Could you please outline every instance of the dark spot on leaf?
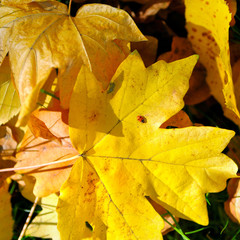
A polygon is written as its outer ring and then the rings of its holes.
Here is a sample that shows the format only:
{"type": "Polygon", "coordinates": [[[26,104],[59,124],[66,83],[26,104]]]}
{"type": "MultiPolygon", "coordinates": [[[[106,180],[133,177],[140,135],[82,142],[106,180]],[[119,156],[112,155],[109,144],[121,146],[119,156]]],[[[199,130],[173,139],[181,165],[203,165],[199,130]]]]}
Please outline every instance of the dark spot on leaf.
{"type": "Polygon", "coordinates": [[[107,93],[108,94],[112,92],[113,92],[113,91],[115,87],[115,83],[111,82],[109,85],[109,87],[107,93]]]}
{"type": "Polygon", "coordinates": [[[229,83],[228,82],[228,78],[226,73],[225,72],[224,83],[225,84],[229,83]]]}
{"type": "Polygon", "coordinates": [[[196,28],[192,28],[192,30],[193,32],[197,32],[197,29],[196,28]]]}
{"type": "Polygon", "coordinates": [[[179,53],[179,49],[177,47],[174,51],[175,54],[179,53]]]}
{"type": "Polygon", "coordinates": [[[143,116],[137,116],[137,120],[142,123],[147,123],[147,119],[143,116]]]}
{"type": "Polygon", "coordinates": [[[89,224],[90,223],[86,221],[85,224],[87,228],[91,231],[93,231],[93,227],[89,224]]]}
{"type": "Polygon", "coordinates": [[[90,123],[92,121],[96,121],[96,119],[98,115],[98,113],[96,112],[92,112],[92,113],[89,118],[90,123]]]}
{"type": "Polygon", "coordinates": [[[179,128],[177,126],[167,126],[166,129],[170,129],[179,128]]]}

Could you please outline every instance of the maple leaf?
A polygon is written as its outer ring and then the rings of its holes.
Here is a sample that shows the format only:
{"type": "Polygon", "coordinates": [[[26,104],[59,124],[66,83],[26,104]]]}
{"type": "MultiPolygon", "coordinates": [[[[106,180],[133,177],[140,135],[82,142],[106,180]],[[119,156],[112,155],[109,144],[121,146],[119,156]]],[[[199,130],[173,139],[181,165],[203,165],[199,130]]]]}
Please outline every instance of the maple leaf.
{"type": "Polygon", "coordinates": [[[11,80],[11,72],[9,64],[9,59],[10,58],[6,57],[3,62],[0,68],[0,125],[5,123],[7,122],[20,111],[20,104],[19,97],[15,89],[11,80]]]}
{"type": "Polygon", "coordinates": [[[135,51],[125,59],[116,72],[110,84],[108,91],[102,92],[95,78],[86,67],[82,67],[71,97],[69,117],[70,137],[73,144],[78,150],[82,157],[75,162],[69,178],[61,189],[57,210],[59,215],[58,228],[63,239],[89,238],[94,239],[162,239],[160,232],[164,225],[162,220],[146,199],[147,196],[171,212],[178,217],[192,220],[204,225],[208,225],[208,220],[205,196],[205,192],[214,192],[223,190],[226,184],[226,179],[235,176],[237,169],[236,164],[221,152],[235,132],[231,131],[209,127],[191,127],[180,129],[160,129],[160,125],[180,110],[184,106],[183,97],[188,88],[188,80],[198,57],[194,56],[168,64],[163,61],[159,61],[146,69],[139,55],[135,51]]]}
{"type": "Polygon", "coordinates": [[[19,117],[18,125],[26,125],[29,113],[35,109],[40,90],[48,78],[53,68],[57,68],[59,81],[61,103],[63,108],[68,108],[71,92],[78,72],[83,63],[88,66],[106,87],[117,67],[126,56],[127,51],[127,41],[138,41],[145,40],[145,38],[138,29],[133,21],[125,11],[101,4],[92,4],[82,6],[78,11],[75,17],[69,16],[66,5],[53,1],[45,2],[32,2],[28,4],[20,4],[15,6],[1,5],[0,10],[0,37],[1,63],[8,51],[9,53],[12,71],[16,87],[20,96],[22,106],[19,117]],[[118,42],[114,39],[120,39],[118,42]]]}
{"type": "Polygon", "coordinates": [[[236,104],[232,79],[232,72],[230,63],[229,40],[228,42],[229,30],[229,23],[231,20],[231,14],[226,2],[223,0],[206,1],[198,0],[197,1],[185,0],[186,11],[185,15],[187,24],[186,25],[188,32],[188,37],[192,44],[194,51],[200,55],[200,62],[204,65],[207,70],[207,76],[206,80],[211,90],[212,95],[214,96],[221,105],[225,113],[227,108],[232,111],[239,118],[240,116],[236,104]]]}

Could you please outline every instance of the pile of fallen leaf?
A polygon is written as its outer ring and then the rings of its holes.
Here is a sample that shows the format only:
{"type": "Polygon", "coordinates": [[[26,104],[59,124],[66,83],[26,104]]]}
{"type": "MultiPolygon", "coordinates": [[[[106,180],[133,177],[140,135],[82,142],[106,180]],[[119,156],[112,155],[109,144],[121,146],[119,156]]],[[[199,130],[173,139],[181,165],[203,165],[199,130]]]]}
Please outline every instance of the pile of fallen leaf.
{"type": "Polygon", "coordinates": [[[233,144],[240,141],[237,135],[229,147],[229,157],[222,152],[236,133],[230,130],[193,123],[183,109],[184,105],[193,106],[214,97],[221,106],[225,116],[238,126],[240,125],[240,96],[238,91],[240,84],[240,52],[238,43],[229,44],[229,27],[235,25],[236,1],[212,0],[163,0],[109,1],[112,6],[103,4],[91,4],[87,1],[76,1],[68,6],[57,1],[2,0],[0,7],[0,164],[0,239],[12,239],[13,220],[11,214],[11,196],[8,190],[11,181],[16,181],[23,197],[42,206],[42,211],[21,234],[56,239],[103,239],[162,239],[162,233],[166,233],[170,227],[164,220],[174,223],[172,217],[190,220],[202,225],[209,225],[205,194],[225,190],[227,179],[233,178],[229,183],[229,199],[224,206],[233,221],[240,222],[239,203],[236,197],[239,191],[239,183],[237,178],[239,149],[233,144]],[[173,18],[177,26],[177,19],[185,19],[186,36],[178,34],[171,23],[173,18]]]}

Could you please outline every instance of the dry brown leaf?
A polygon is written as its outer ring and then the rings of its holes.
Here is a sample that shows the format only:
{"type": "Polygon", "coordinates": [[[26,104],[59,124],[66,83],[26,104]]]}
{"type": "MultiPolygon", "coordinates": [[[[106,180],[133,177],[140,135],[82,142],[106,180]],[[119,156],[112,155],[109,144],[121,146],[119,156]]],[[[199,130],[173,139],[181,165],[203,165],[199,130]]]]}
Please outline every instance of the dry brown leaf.
{"type": "Polygon", "coordinates": [[[232,221],[236,222],[240,224],[240,179],[234,178],[229,181],[227,189],[229,197],[227,201],[224,203],[224,207],[225,211],[232,221]]]}
{"type": "Polygon", "coordinates": [[[236,22],[234,18],[235,14],[236,16],[237,8],[237,4],[236,0],[225,0],[228,4],[229,10],[232,14],[231,16],[232,18],[230,24],[230,26],[234,26],[236,22]]]}
{"type": "Polygon", "coordinates": [[[146,3],[141,9],[139,12],[139,18],[140,22],[145,22],[149,19],[154,18],[155,15],[162,9],[167,9],[169,6],[171,2],[171,0],[151,0],[147,2],[146,3]]]}
{"type": "MultiPolygon", "coordinates": [[[[33,114],[31,114],[28,124],[28,126],[32,133],[36,138],[39,137],[53,141],[57,141],[60,145],[61,144],[61,140],[53,134],[51,132],[44,122],[42,121],[37,117],[33,114]]],[[[39,115],[39,111],[35,111],[35,114],[38,115],[39,115]]]]}
{"type": "MultiPolygon", "coordinates": [[[[189,84],[189,89],[185,97],[184,98],[185,103],[188,105],[193,105],[201,102],[207,99],[210,95],[210,91],[208,86],[205,80],[206,75],[206,71],[202,64],[198,63],[197,63],[193,71],[189,84]]],[[[188,39],[184,38],[177,37],[173,37],[172,48],[171,52],[168,52],[163,54],[159,56],[158,60],[164,60],[168,62],[170,62],[187,57],[195,53],[192,48],[191,44],[188,39]]]]}
{"type": "Polygon", "coordinates": [[[6,159],[7,158],[13,156],[15,153],[17,145],[17,143],[14,139],[12,135],[12,132],[10,128],[6,126],[0,126],[0,144],[1,148],[0,149],[1,157],[6,159]]]}
{"type": "Polygon", "coordinates": [[[167,128],[168,126],[173,127],[183,128],[184,127],[193,126],[193,125],[190,119],[186,113],[182,110],[180,111],[175,115],[169,119],[160,126],[160,128],[167,128]]]}
{"type": "Polygon", "coordinates": [[[140,54],[146,67],[147,67],[154,63],[156,59],[157,56],[158,40],[157,38],[150,36],[144,36],[149,40],[145,42],[135,42],[131,43],[131,49],[132,51],[137,50],[140,54]]]}

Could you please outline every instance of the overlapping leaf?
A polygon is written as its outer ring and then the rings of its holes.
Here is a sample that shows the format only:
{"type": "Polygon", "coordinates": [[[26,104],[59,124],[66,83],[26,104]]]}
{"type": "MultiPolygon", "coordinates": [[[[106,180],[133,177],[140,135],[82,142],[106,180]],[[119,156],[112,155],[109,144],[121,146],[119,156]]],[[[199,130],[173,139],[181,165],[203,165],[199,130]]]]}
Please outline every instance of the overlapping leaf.
{"type": "Polygon", "coordinates": [[[47,197],[41,198],[41,202],[39,204],[42,208],[42,210],[34,219],[28,227],[26,233],[28,235],[41,238],[46,238],[56,240],[60,239],[59,233],[57,229],[57,218],[56,207],[58,199],[58,197],[56,194],[52,194],[47,197]]]}
{"type": "MultiPolygon", "coordinates": [[[[207,99],[210,95],[210,90],[207,84],[205,79],[206,77],[206,71],[202,64],[198,62],[194,69],[190,79],[189,82],[189,89],[184,99],[185,104],[190,105],[198,104],[198,103],[202,102],[207,99]]],[[[171,51],[169,52],[164,53],[158,57],[158,60],[165,60],[166,62],[170,62],[178,60],[189,56],[193,54],[194,54],[191,44],[189,40],[185,38],[175,37],[173,37],[171,49],[171,51]]]]}
{"type": "Polygon", "coordinates": [[[227,108],[233,112],[239,119],[240,115],[236,105],[232,79],[232,72],[230,62],[228,37],[229,35],[229,23],[231,20],[231,16],[226,1],[222,0],[213,0],[215,1],[201,0],[193,1],[189,0],[185,0],[186,10],[186,18],[187,24],[186,26],[189,34],[188,37],[192,44],[194,49],[200,56],[200,60],[207,70],[207,83],[209,84],[212,94],[219,102],[224,110],[227,108]]]}
{"type": "Polygon", "coordinates": [[[224,203],[224,207],[225,211],[232,221],[239,223],[240,223],[240,207],[239,209],[240,204],[240,200],[239,191],[240,188],[239,181],[240,183],[239,179],[231,179],[229,182],[227,189],[229,197],[227,201],[224,203]]]}
{"type": "Polygon", "coordinates": [[[146,69],[137,53],[133,53],[121,64],[113,78],[107,92],[101,91],[96,80],[87,68],[83,67],[80,73],[71,98],[69,121],[71,140],[82,156],[75,164],[68,180],[62,187],[58,206],[59,222],[58,227],[62,237],[72,239],[79,238],[122,239],[161,239],[160,229],[164,225],[159,216],[155,214],[145,197],[148,196],[177,216],[195,221],[201,224],[208,224],[205,196],[205,192],[215,192],[224,189],[226,183],[226,179],[235,175],[237,168],[234,162],[221,153],[234,133],[231,131],[213,128],[193,127],[182,129],[160,129],[159,126],[183,107],[183,97],[188,88],[188,79],[197,60],[197,56],[192,56],[188,58],[168,64],[163,61],[158,62],[146,69]]]}
{"type": "MultiPolygon", "coordinates": [[[[70,158],[77,155],[77,151],[73,148],[69,138],[68,129],[68,125],[63,122],[61,116],[62,112],[58,112],[42,110],[33,112],[38,119],[46,123],[46,127],[52,135],[48,134],[46,136],[45,132],[47,129],[43,129],[44,136],[50,137],[51,140],[42,137],[42,135],[39,137],[35,137],[32,132],[28,129],[26,133],[22,142],[21,147],[16,156],[17,164],[14,166],[17,168],[26,167],[50,163],[52,162],[70,158]],[[55,136],[52,141],[52,136],[55,136]]],[[[58,163],[52,166],[47,166],[18,171],[18,172],[28,174],[34,176],[36,179],[36,184],[34,188],[34,192],[35,196],[42,197],[47,196],[52,193],[59,191],[62,184],[68,178],[72,165],[75,161],[74,158],[73,160],[65,162],[58,163]]]]}
{"type": "Polygon", "coordinates": [[[100,4],[85,5],[79,9],[75,17],[69,16],[65,5],[54,1],[44,2],[34,2],[27,4],[20,4],[15,6],[1,5],[0,12],[0,39],[1,63],[9,51],[11,67],[22,105],[18,124],[26,124],[28,114],[35,108],[40,89],[47,80],[53,68],[57,68],[59,73],[60,96],[62,106],[68,108],[69,100],[76,77],[82,63],[86,64],[106,87],[117,67],[126,56],[127,48],[127,41],[140,41],[145,39],[127,13],[121,10],[105,5],[100,4]],[[119,39],[124,40],[119,43],[114,39],[119,39]]]}
{"type": "Polygon", "coordinates": [[[0,125],[5,123],[8,121],[19,112],[20,108],[20,104],[19,97],[15,89],[11,80],[11,72],[9,64],[9,59],[7,56],[0,67],[0,125]]]}

